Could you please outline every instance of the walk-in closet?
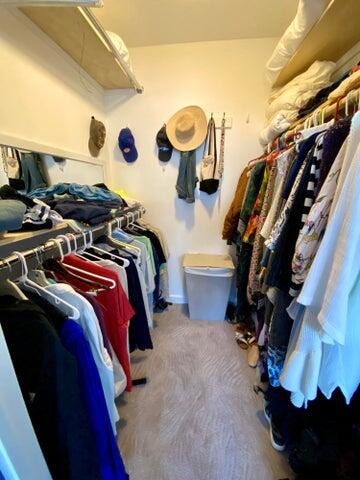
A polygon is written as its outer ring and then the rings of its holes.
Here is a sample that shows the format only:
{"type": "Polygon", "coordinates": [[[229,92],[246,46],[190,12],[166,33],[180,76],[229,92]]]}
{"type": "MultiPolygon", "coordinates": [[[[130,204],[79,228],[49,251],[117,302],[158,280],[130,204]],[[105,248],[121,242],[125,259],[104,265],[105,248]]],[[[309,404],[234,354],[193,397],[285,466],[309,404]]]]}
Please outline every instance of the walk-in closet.
{"type": "Polygon", "coordinates": [[[357,326],[360,309],[360,1],[351,0],[0,0],[0,480],[318,480],[359,480],[360,471],[360,330],[357,326]]]}

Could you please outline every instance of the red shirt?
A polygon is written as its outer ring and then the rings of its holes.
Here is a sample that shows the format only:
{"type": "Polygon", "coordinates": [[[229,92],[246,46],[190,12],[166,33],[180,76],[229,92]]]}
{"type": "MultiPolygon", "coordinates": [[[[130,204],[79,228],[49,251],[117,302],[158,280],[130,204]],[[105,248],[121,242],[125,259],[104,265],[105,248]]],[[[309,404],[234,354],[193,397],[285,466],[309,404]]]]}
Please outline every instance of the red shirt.
{"type": "MultiPolygon", "coordinates": [[[[70,271],[71,273],[90,280],[97,281],[94,277],[86,274],[88,272],[108,278],[112,280],[116,283],[116,287],[112,289],[104,290],[98,292],[96,297],[102,310],[103,314],[108,338],[123,368],[127,378],[127,385],[126,390],[130,392],[132,385],[128,346],[128,328],[129,322],[135,313],[123,289],[116,272],[90,261],[84,260],[76,256],[71,255],[64,258],[64,263],[84,270],[84,273],[70,271]]],[[[70,284],[85,292],[91,290],[92,286],[82,282],[80,278],[76,279],[63,273],[55,274],[70,284]]],[[[102,280],[97,280],[102,284],[106,285],[106,281],[102,280]]]]}

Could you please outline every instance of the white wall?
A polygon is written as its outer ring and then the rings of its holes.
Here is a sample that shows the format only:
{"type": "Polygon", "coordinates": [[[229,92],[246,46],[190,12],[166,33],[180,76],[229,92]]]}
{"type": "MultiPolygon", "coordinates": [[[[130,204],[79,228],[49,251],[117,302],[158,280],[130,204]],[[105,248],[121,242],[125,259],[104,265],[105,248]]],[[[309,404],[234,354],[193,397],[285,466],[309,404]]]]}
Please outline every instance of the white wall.
{"type": "MultiPolygon", "coordinates": [[[[88,148],[89,128],[91,115],[104,120],[103,90],[67,55],[29,20],[15,9],[0,8],[0,89],[1,95],[0,118],[0,130],[3,134],[60,148],[66,151],[89,156],[88,148]]],[[[99,158],[107,161],[107,150],[105,146],[99,158]]]]}
{"type": "Polygon", "coordinates": [[[171,250],[170,271],[170,293],[173,301],[184,301],[184,292],[181,259],[184,252],[201,252],[222,253],[229,249],[221,238],[224,216],[232,199],[239,175],[246,162],[260,153],[258,134],[263,125],[264,106],[269,90],[264,75],[264,66],[278,40],[272,38],[170,45],[153,47],[136,48],[131,50],[132,61],[136,72],[145,85],[145,93],[136,96],[117,91],[106,93],[106,106],[109,129],[109,145],[113,145],[110,155],[110,175],[114,186],[126,188],[131,195],[141,200],[147,209],[149,219],[159,226],[167,235],[171,250]],[[163,165],[158,161],[155,140],[156,133],[172,114],[186,105],[200,105],[207,114],[224,112],[233,118],[233,128],[226,131],[225,148],[225,172],[221,193],[210,197],[198,191],[195,206],[177,199],[175,189],[179,160],[178,154],[174,153],[170,163],[163,165]],[[130,127],[136,139],[139,157],[135,164],[126,164],[116,144],[117,137],[121,127],[130,127]]]}

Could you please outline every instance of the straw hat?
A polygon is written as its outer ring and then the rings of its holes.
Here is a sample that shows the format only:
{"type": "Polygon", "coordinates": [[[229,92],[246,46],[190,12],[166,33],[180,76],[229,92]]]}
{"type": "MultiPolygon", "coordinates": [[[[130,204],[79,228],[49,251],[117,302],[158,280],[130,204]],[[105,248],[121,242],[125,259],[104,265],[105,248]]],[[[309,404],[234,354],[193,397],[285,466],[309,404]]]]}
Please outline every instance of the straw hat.
{"type": "Polygon", "coordinates": [[[207,132],[207,119],[203,110],[197,106],[189,106],[180,110],[170,118],[166,125],[166,133],[170,141],[174,148],[180,151],[190,151],[199,147],[205,140],[207,132]]]}

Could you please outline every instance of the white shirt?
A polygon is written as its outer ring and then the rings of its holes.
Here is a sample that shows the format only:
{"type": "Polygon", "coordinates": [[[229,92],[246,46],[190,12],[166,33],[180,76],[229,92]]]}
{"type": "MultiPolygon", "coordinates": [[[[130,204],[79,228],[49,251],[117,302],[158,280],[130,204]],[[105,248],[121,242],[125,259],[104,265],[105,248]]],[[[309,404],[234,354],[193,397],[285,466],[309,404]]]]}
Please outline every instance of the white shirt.
{"type": "Polygon", "coordinates": [[[360,382],[360,324],[358,320],[360,312],[360,196],[360,114],[358,111],[353,118],[343,165],[344,173],[337,190],[337,203],[333,207],[325,234],[297,301],[298,306],[292,305],[289,313],[297,312],[286,359],[280,381],[283,386],[305,401],[316,397],[316,386],[320,387],[325,396],[329,398],[337,385],[341,389],[348,403],[360,382]],[[302,313],[301,305],[305,306],[302,313]]]}
{"type": "MultiPolygon", "coordinates": [[[[85,336],[89,342],[92,354],[99,373],[111,422],[113,427],[114,432],[116,432],[116,422],[120,419],[114,401],[115,396],[114,375],[112,361],[104,345],[102,333],[94,310],[89,302],[81,295],[76,292],[70,285],[63,283],[57,283],[45,287],[47,290],[63,299],[78,309],[80,313],[80,318],[75,321],[82,327],[85,336]]],[[[61,303],[55,305],[61,309],[61,303]]]]}

